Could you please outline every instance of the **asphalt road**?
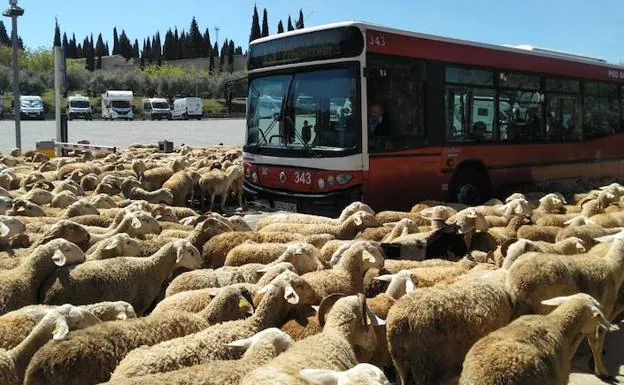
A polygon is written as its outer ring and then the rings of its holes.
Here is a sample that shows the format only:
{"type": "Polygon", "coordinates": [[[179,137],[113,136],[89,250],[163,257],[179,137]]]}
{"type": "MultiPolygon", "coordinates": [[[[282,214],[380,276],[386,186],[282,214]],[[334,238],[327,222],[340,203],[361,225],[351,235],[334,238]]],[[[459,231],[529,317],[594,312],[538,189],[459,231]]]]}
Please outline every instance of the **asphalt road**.
{"type": "MultiPolygon", "coordinates": [[[[122,147],[137,143],[150,144],[156,144],[160,141],[165,140],[172,141],[175,145],[184,144],[192,146],[208,146],[222,144],[227,145],[240,145],[244,142],[245,130],[245,119],[205,119],[200,121],[145,121],[137,120],[128,122],[124,121],[90,121],[76,120],[68,122],[68,133],[70,142],[76,142],[80,140],[88,140],[92,144],[122,147]]],[[[23,150],[34,149],[37,141],[54,139],[56,135],[56,125],[54,121],[23,121],[21,126],[22,146],[23,150]]],[[[0,121],[0,152],[5,153],[15,147],[15,126],[13,121],[0,121]]]]}

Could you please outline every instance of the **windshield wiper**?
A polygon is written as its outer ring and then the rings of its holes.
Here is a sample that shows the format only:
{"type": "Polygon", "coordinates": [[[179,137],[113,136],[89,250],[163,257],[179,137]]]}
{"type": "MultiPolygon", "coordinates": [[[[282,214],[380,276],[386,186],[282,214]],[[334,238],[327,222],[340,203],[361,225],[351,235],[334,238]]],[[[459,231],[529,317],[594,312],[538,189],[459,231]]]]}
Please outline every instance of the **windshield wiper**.
{"type": "Polygon", "coordinates": [[[258,138],[258,140],[256,144],[254,150],[254,154],[255,152],[256,154],[260,147],[263,143],[268,143],[268,141],[266,137],[266,133],[270,132],[276,123],[280,120],[280,116],[278,112],[273,115],[273,120],[269,126],[267,127],[266,131],[261,130],[258,123],[258,130],[262,137],[263,141],[258,138]]]}

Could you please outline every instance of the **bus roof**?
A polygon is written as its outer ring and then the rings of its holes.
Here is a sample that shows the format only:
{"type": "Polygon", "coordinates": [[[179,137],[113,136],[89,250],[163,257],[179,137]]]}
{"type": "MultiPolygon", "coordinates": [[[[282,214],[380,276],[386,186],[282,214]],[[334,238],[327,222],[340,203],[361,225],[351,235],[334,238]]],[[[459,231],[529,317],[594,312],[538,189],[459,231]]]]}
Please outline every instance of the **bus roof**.
{"type": "Polygon", "coordinates": [[[492,44],[452,38],[386,27],[372,23],[353,20],[308,27],[258,39],[249,44],[252,45],[285,37],[291,36],[335,28],[353,26],[357,27],[365,31],[369,29],[403,36],[456,44],[519,54],[581,63],[616,69],[624,71],[624,65],[619,65],[607,62],[603,59],[586,56],[581,54],[577,54],[526,45],[492,44]]]}

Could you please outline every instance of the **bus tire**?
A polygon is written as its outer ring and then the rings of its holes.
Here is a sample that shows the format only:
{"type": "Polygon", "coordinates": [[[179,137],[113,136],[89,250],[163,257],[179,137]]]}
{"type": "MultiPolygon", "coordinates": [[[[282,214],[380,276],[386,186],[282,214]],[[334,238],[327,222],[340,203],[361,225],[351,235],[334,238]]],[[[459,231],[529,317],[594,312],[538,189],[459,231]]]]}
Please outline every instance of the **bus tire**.
{"type": "Polygon", "coordinates": [[[453,201],[468,205],[473,205],[485,202],[486,200],[490,199],[491,191],[489,179],[484,173],[476,168],[470,166],[466,166],[459,169],[456,174],[451,185],[451,201],[453,201]]]}

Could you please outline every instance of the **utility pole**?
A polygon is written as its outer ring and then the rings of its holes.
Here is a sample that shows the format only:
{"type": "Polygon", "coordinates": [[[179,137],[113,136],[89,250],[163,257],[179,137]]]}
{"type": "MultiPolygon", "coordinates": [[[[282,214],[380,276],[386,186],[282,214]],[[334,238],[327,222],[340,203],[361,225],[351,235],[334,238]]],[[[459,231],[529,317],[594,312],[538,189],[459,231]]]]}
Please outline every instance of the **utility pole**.
{"type": "Polygon", "coordinates": [[[21,108],[19,98],[20,98],[19,79],[18,54],[17,56],[18,46],[17,17],[24,15],[24,9],[19,7],[17,4],[17,0],[9,0],[10,8],[9,8],[3,12],[3,16],[12,18],[12,52],[13,88],[13,98],[15,126],[16,146],[21,153],[22,146],[21,145],[21,108]]]}

